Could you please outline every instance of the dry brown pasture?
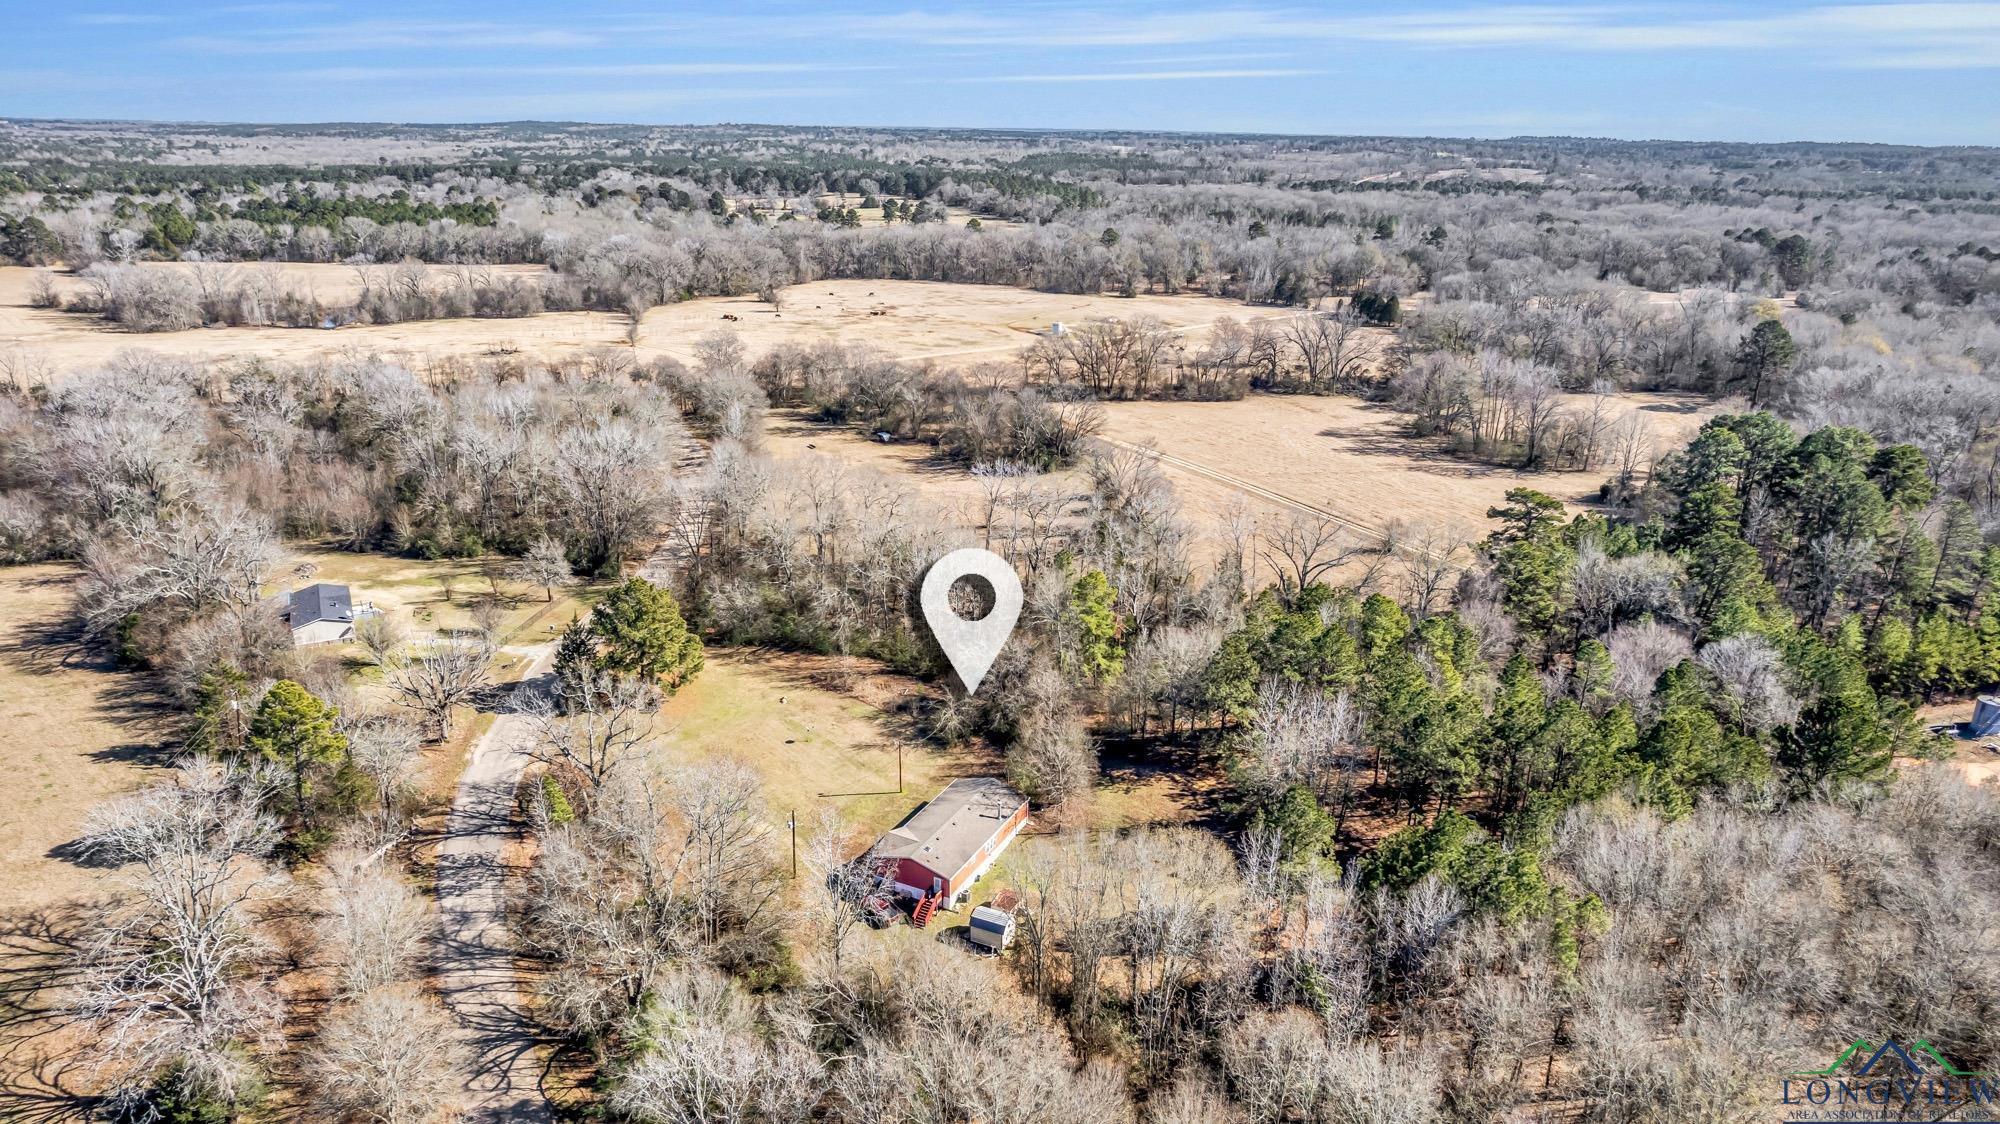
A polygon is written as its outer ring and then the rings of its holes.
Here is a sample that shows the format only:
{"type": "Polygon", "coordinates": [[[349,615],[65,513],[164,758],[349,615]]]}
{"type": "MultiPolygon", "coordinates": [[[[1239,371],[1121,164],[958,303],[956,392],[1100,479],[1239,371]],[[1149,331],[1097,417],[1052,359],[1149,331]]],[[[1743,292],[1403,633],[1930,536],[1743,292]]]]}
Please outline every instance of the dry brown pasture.
{"type": "MultiPolygon", "coordinates": [[[[636,348],[626,342],[628,318],[609,312],[562,312],[515,319],[449,319],[386,325],[352,325],[332,330],[259,327],[203,328],[161,333],[132,333],[94,316],[30,308],[34,269],[0,266],[0,359],[37,361],[54,377],[101,364],[122,351],[140,349],[192,360],[226,357],[299,361],[325,355],[372,354],[419,369],[436,360],[515,354],[545,361],[609,348],[645,362],[664,356],[691,360],[698,339],[719,330],[736,334],[752,358],[785,343],[810,344],[825,340],[870,345],[893,357],[914,361],[1006,357],[1026,345],[1052,322],[1151,315],[1173,328],[1196,331],[1224,318],[1252,319],[1268,314],[1233,301],[1195,295],[1085,296],[956,283],[852,280],[815,282],[783,289],[776,308],[753,297],[707,298],[654,308],[644,315],[636,348]]],[[[362,282],[355,268],[342,265],[287,264],[211,267],[229,269],[276,269],[281,283],[330,301],[351,300],[362,282]]],[[[82,285],[73,275],[57,274],[59,291],[74,292],[82,285]]],[[[534,274],[532,267],[480,267],[493,273],[534,274]]],[[[183,263],[145,263],[145,268],[189,271],[183,263]]],[[[453,267],[429,267],[440,285],[453,267]]]]}
{"type": "MultiPolygon", "coordinates": [[[[1609,470],[1530,472],[1451,457],[1437,441],[1411,437],[1395,410],[1351,397],[1255,394],[1236,402],[1105,402],[1104,439],[1118,447],[1152,454],[1181,497],[1184,514],[1198,530],[1214,530],[1225,513],[1240,505],[1259,520],[1325,512],[1370,539],[1396,525],[1429,524],[1473,540],[1492,530],[1488,513],[1514,487],[1533,487],[1580,509],[1593,501],[1609,470]]],[[[958,525],[978,530],[983,512],[981,483],[963,468],[939,461],[927,444],[873,442],[856,431],[819,424],[796,411],[774,411],[766,428],[766,449],[777,458],[821,455],[913,482],[928,502],[954,516],[958,525]]],[[[1679,446],[1722,407],[1697,396],[1631,393],[1615,397],[1613,422],[1635,412],[1648,422],[1656,454],[1679,446]]],[[[1051,483],[1080,494],[1088,487],[1079,472],[1049,476],[1051,483]]],[[[1587,408],[1586,396],[1576,395],[1575,409],[1587,408]]]]}
{"type": "MultiPolygon", "coordinates": [[[[1430,524],[1472,537],[1482,537],[1492,526],[1485,512],[1503,502],[1508,489],[1532,486],[1577,507],[1593,500],[1608,471],[1527,472],[1453,458],[1437,442],[1408,436],[1403,417],[1390,408],[1344,396],[1253,395],[1237,402],[1107,402],[1104,437],[1120,446],[1153,450],[1176,486],[1189,513],[1217,512],[1241,500],[1257,515],[1323,511],[1366,532],[1380,532],[1396,524],[1430,524]]],[[[1614,422],[1635,411],[1648,421],[1656,452],[1663,453],[1682,443],[1721,408],[1693,395],[1633,394],[1617,395],[1614,422]]],[[[1587,408],[1586,396],[1575,395],[1575,409],[1587,408]]]]}
{"type": "Polygon", "coordinates": [[[65,564],[0,567],[0,765],[10,779],[8,800],[0,801],[0,917],[12,917],[107,888],[107,872],[82,862],[66,848],[81,834],[87,810],[108,798],[138,787],[154,769],[165,765],[164,749],[174,736],[170,715],[151,697],[141,676],[112,670],[105,661],[64,640],[64,620],[74,569],[65,564]]]}
{"type": "MultiPolygon", "coordinates": [[[[833,206],[856,209],[861,226],[884,225],[882,206],[862,207],[860,202],[868,196],[858,192],[826,192],[813,197],[814,206],[833,206]]],[[[729,200],[734,210],[754,210],[775,221],[789,201],[769,196],[739,196],[729,200]]],[[[993,229],[1021,225],[1016,221],[988,216],[981,216],[960,207],[947,206],[945,226],[964,226],[969,219],[978,218],[982,228],[993,229]]],[[[900,199],[906,204],[916,200],[900,199]]]]}

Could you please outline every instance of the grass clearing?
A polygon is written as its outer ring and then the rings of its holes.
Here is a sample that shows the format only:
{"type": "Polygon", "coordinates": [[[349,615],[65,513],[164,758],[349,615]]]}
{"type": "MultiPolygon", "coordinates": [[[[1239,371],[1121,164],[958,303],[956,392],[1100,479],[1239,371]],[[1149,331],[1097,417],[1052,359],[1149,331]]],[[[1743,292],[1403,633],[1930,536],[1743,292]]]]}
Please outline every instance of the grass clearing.
{"type": "MultiPolygon", "coordinates": [[[[1493,526],[1486,514],[1513,488],[1530,486],[1577,506],[1592,502],[1609,469],[1558,472],[1526,471],[1454,458],[1436,441],[1409,436],[1403,414],[1353,397],[1255,394],[1236,402],[1106,402],[1105,438],[1132,447],[1150,447],[1163,455],[1161,467],[1174,482],[1189,512],[1219,512],[1240,501],[1257,514],[1287,514],[1305,505],[1378,532],[1396,522],[1431,523],[1480,538],[1493,526]]],[[[1721,408],[1694,396],[1631,393],[1617,396],[1617,418],[1634,411],[1650,422],[1656,452],[1664,452],[1684,441],[1721,408]]]]}
{"type": "Polygon", "coordinates": [[[423,560],[373,553],[359,553],[306,545],[290,550],[295,563],[310,570],[285,573],[267,587],[267,593],[283,593],[317,582],[347,584],[356,603],[368,602],[404,623],[415,641],[469,634],[478,630],[473,612],[481,600],[498,595],[502,608],[499,629],[506,645],[530,644],[555,637],[572,617],[584,614],[610,583],[600,582],[557,588],[552,601],[540,586],[529,586],[505,575],[509,559],[423,560]]]}
{"type": "MultiPolygon", "coordinates": [[[[1248,320],[1273,313],[1202,295],[1067,295],[998,286],[939,282],[840,280],[814,282],[783,289],[776,307],[750,296],[705,298],[652,308],[641,319],[638,343],[628,343],[629,317],[612,312],[550,312],[524,318],[427,320],[385,325],[351,325],[333,330],[268,327],[198,328],[174,332],[134,333],[92,315],[32,308],[30,298],[36,270],[25,267],[0,267],[0,357],[33,360],[54,377],[100,364],[122,351],[139,349],[192,360],[261,358],[289,362],[346,354],[375,355],[422,371],[433,360],[508,356],[545,361],[611,349],[645,363],[665,356],[690,361],[700,337],[719,330],[735,334],[752,358],[782,344],[830,341],[870,345],[897,359],[973,362],[1007,358],[1055,321],[1074,323],[1110,317],[1156,316],[1170,328],[1197,330],[1228,316],[1248,320]]],[[[287,264],[279,276],[287,286],[325,298],[356,290],[358,276],[351,266],[287,264]]],[[[492,267],[492,272],[533,275],[540,267],[492,267]]],[[[141,263],[141,268],[186,270],[185,264],[141,263]]],[[[72,291],[81,283],[58,274],[58,288],[72,291]]]]}
{"type": "Polygon", "coordinates": [[[665,703],[661,711],[659,760],[668,763],[732,757],[749,765],[760,775],[771,822],[780,829],[796,811],[802,838],[813,830],[821,808],[835,808],[856,833],[870,840],[898,822],[952,778],[999,771],[998,757],[981,749],[941,750],[917,737],[895,707],[928,691],[919,681],[857,664],[862,670],[851,678],[843,677],[835,659],[761,649],[710,648],[704,670],[665,703]],[[902,752],[903,791],[897,792],[897,753],[902,752]]]}
{"type": "Polygon", "coordinates": [[[10,798],[0,804],[0,915],[34,910],[105,889],[110,872],[82,863],[65,849],[81,832],[87,811],[104,800],[139,787],[149,774],[166,764],[166,750],[177,737],[172,716],[153,698],[141,674],[120,672],[67,640],[66,613],[75,569],[63,563],[0,568],[0,761],[11,778],[10,798]]]}

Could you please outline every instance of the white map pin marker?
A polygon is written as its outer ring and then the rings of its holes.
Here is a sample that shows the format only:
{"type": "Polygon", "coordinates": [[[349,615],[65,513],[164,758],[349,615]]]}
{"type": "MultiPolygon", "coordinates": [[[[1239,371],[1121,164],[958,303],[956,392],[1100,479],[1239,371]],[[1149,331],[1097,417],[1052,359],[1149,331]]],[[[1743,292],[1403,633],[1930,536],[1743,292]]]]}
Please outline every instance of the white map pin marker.
{"type": "Polygon", "coordinates": [[[1011,635],[1023,605],[1023,590],[1012,565],[997,554],[980,548],[962,548],[943,556],[927,571],[920,590],[920,603],[933,634],[969,694],[975,693],[1011,635]],[[950,604],[950,591],[955,582],[966,576],[982,576],[994,590],[992,610],[979,620],[969,621],[960,616],[950,604]]]}

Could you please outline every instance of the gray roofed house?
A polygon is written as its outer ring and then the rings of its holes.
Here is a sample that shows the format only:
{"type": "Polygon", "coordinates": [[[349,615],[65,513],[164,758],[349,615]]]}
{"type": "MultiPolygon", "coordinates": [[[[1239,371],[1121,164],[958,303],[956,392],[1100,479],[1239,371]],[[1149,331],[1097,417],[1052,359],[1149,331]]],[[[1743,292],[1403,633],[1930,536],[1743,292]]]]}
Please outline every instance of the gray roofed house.
{"type": "Polygon", "coordinates": [[[319,583],[291,592],[285,616],[296,644],[305,645],[349,639],[353,637],[353,625],[358,616],[375,615],[374,607],[365,603],[358,607],[353,604],[349,588],[345,585],[319,583]]]}
{"type": "Polygon", "coordinates": [[[923,896],[938,888],[951,898],[963,894],[1016,835],[1027,818],[1027,799],[1003,780],[993,777],[971,777],[954,780],[900,825],[883,835],[872,852],[874,858],[894,863],[894,880],[910,893],[923,896]]]}

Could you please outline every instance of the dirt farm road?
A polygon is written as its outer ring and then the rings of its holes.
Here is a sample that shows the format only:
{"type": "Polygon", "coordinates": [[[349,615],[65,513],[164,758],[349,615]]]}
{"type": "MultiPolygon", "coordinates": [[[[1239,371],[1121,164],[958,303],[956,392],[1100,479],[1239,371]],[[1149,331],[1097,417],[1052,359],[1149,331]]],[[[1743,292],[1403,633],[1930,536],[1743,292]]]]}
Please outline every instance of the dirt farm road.
{"type": "MultiPolygon", "coordinates": [[[[547,1124],[553,1117],[540,1085],[542,1068],[538,1054],[543,1041],[528,1011],[508,925],[506,846],[521,836],[514,791],[529,760],[532,731],[529,717],[504,706],[489,729],[472,743],[438,851],[436,887],[441,932],[433,961],[435,981],[446,1008],[453,1014],[473,1063],[461,1096],[462,1120],[486,1124],[547,1124]]],[[[509,691],[510,698],[549,670],[557,646],[550,642],[528,648],[529,664],[520,682],[509,691]]]]}
{"type": "Polygon", "coordinates": [[[1273,491],[1236,476],[1225,473],[1155,448],[1112,438],[1100,437],[1105,443],[1116,448],[1146,456],[1172,468],[1213,481],[1245,494],[1300,513],[1321,516],[1343,527],[1361,534],[1371,536],[1381,534],[1380,528],[1369,527],[1302,500],[1273,491]]]}

